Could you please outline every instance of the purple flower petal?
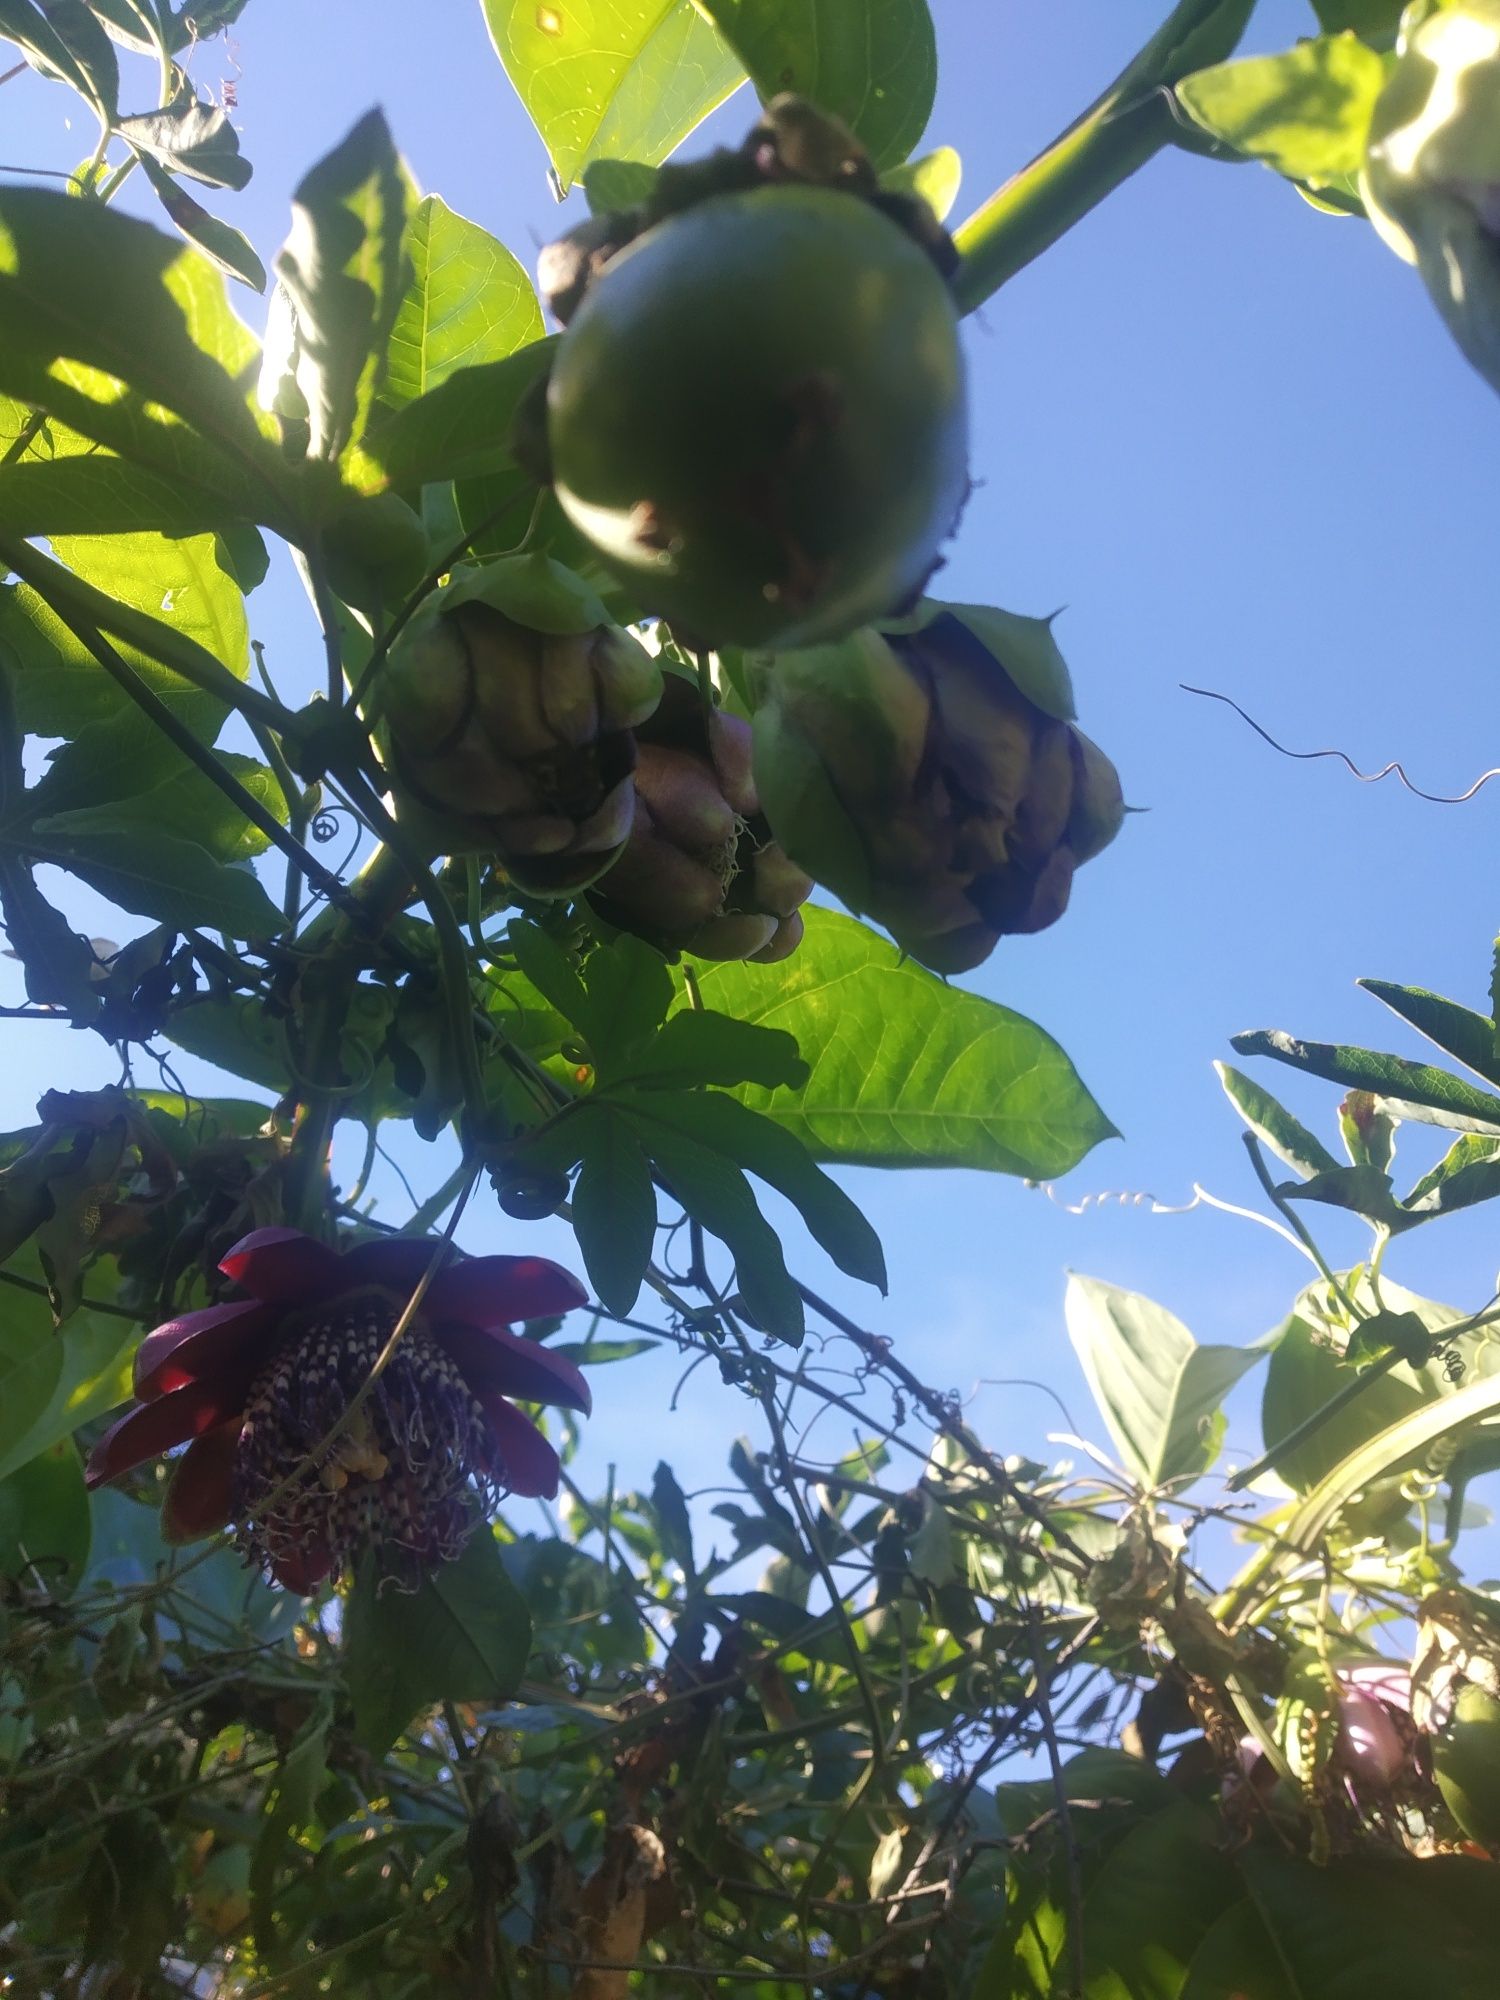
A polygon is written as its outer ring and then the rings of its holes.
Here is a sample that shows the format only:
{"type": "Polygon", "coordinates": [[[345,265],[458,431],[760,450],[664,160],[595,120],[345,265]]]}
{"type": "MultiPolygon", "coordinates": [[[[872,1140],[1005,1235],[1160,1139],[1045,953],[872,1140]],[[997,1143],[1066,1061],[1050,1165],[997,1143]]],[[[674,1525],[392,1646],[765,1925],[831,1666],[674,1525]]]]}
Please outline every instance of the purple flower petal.
{"type": "Polygon", "coordinates": [[[454,1255],[451,1249],[433,1238],[385,1237],[361,1242],[343,1254],[340,1260],[342,1282],[347,1285],[383,1284],[399,1292],[409,1293],[421,1279],[436,1255],[454,1255]]]}
{"type": "Polygon", "coordinates": [[[515,1322],[564,1313],[586,1302],[587,1292],[577,1279],[560,1266],[543,1258],[498,1256],[470,1257],[438,1275],[427,1297],[427,1315],[430,1320],[450,1320],[487,1328],[503,1327],[515,1322]]]}
{"type": "Polygon", "coordinates": [[[230,1518],[235,1455],[242,1426],[239,1415],[196,1438],[172,1469],[161,1511],[161,1532],[167,1543],[178,1544],[198,1540],[226,1526],[230,1518]]]}
{"type": "Polygon", "coordinates": [[[498,1395],[481,1394],[478,1398],[495,1439],[492,1467],[495,1478],[516,1496],[554,1498],[558,1490],[561,1464],[557,1453],[528,1418],[498,1395]]]}
{"type": "Polygon", "coordinates": [[[276,1304],[311,1304],[336,1294],[342,1283],[341,1260],[332,1249],[300,1231],[279,1227],[255,1230],[235,1244],[221,1261],[219,1268],[257,1299],[276,1304]]]}
{"type": "Polygon", "coordinates": [[[459,1368],[470,1388],[480,1396],[492,1391],[527,1401],[567,1406],[588,1415],[592,1411],[591,1389],[577,1366],[538,1343],[521,1338],[502,1328],[483,1330],[473,1325],[441,1324],[434,1328],[434,1335],[459,1368]]]}
{"type": "Polygon", "coordinates": [[[99,1440],[89,1457],[84,1482],[91,1489],[162,1453],[227,1421],[237,1413],[239,1397],[226,1393],[219,1384],[198,1382],[136,1407],[115,1423],[99,1440]]]}
{"type": "Polygon", "coordinates": [[[150,1332],[135,1355],[134,1390],[140,1400],[149,1400],[233,1363],[248,1345],[259,1345],[278,1319],[278,1309],[252,1299],[176,1316],[150,1332]]]}

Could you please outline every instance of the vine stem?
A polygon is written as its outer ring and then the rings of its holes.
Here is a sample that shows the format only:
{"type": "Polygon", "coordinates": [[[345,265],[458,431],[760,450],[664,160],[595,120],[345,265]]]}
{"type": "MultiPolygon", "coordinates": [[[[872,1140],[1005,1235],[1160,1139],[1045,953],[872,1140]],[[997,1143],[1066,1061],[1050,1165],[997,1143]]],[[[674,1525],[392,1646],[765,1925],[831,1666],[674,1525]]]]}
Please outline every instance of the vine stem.
{"type": "Polygon", "coordinates": [[[961,312],[972,312],[1066,232],[1173,139],[1174,119],[1171,89],[1184,75],[1226,59],[1238,43],[1254,7],[1254,0],[1180,0],[1169,17],[1109,87],[1062,135],[994,194],[954,234],[962,260],[953,285],[961,312]]]}
{"type": "Polygon", "coordinates": [[[74,615],[135,647],[192,684],[246,716],[282,734],[291,719],[285,707],[247,685],[195,640],[95,587],[18,536],[0,534],[0,561],[32,588],[65,623],[74,615]]]}
{"type": "MultiPolygon", "coordinates": [[[[87,617],[73,606],[53,603],[51,608],[96,661],[174,747],[229,799],[251,823],[296,864],[329,901],[344,908],[352,915],[363,915],[361,907],[336,876],[326,869],[268,809],[224,766],[215,753],[192,732],[87,617]]],[[[0,558],[10,560],[6,551],[0,547],[0,558]]]]}

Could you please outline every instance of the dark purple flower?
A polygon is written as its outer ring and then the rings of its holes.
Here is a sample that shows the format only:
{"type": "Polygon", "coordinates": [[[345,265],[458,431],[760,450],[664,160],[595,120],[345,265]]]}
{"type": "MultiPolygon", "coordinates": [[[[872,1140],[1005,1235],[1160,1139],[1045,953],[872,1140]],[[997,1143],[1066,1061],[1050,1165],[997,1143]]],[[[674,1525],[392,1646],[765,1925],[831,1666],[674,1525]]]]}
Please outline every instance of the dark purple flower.
{"type": "Polygon", "coordinates": [[[178,1316],[149,1333],[134,1358],[137,1405],[111,1427],[92,1452],[85,1477],[92,1488],[175,1446],[187,1446],[172,1470],[162,1510],[168,1540],[187,1542],[232,1524],[238,1546],[276,1582],[304,1593],[373,1550],[385,1574],[408,1584],[459,1553],[476,1519],[505,1493],[552,1497],[559,1483],[558,1454],[510,1398],[590,1410],[590,1389],[574,1364],[511,1332],[511,1322],[566,1312],[587,1298],[581,1284],[561,1267],[540,1258],[448,1254],[373,1390],[320,1458],[316,1448],[349,1409],[434,1253],[431,1241],[396,1237],[367,1241],[341,1253],[293,1229],[267,1227],[240,1240],[220,1266],[250,1297],[178,1316]]]}

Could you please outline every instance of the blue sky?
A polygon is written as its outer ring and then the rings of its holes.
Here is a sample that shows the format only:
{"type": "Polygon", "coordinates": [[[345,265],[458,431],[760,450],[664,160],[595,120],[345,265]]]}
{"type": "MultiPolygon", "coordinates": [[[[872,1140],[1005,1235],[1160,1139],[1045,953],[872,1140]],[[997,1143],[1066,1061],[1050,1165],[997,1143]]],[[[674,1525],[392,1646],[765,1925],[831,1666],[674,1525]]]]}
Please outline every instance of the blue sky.
{"type": "MultiPolygon", "coordinates": [[[[969,322],[977,490],[942,581],[943,594],[1040,614],[1067,607],[1056,629],[1073,671],[1083,726],[1114,756],[1139,816],[1079,880],[1070,914],[1048,934],[1006,943],[968,983],[1056,1033],[1125,1137],[1095,1152],[1058,1194],[1141,1189],[1180,1204],[1196,1179],[1230,1201],[1254,1195],[1236,1126],[1210,1067],[1236,1029],[1266,1025],[1421,1054],[1421,1044],[1352,984],[1360,973],[1425,985],[1483,1007],[1496,914],[1490,859],[1500,783],[1457,809],[1352,780],[1338,765],[1281,760],[1223,707],[1181,693],[1181,681],[1222,689],[1294,747],[1341,746],[1366,770],[1397,756],[1428,790],[1461,791],[1495,758],[1500,404],[1457,353],[1417,279],[1361,224],[1316,213],[1269,173],[1176,154],[1157,160],[969,322]]],[[[1035,1451],[1062,1419],[1035,1389],[977,1385],[1023,1375],[1053,1386],[1081,1428],[1100,1436],[1062,1327],[1067,1266],[1151,1293],[1206,1339],[1243,1344],[1277,1321],[1309,1270],[1265,1231],[1203,1210],[1176,1219],[1110,1207],[1075,1216],[1015,1182],[972,1174],[857,1173],[845,1180],[884,1234],[893,1280],[888,1302],[858,1292],[794,1239],[799,1266],[938,1386],[975,1392],[971,1418],[997,1447],[1035,1451]]],[[[206,92],[233,78],[251,187],[218,203],[270,261],[296,179],[373,102],[381,102],[419,183],[505,240],[525,262],[582,207],[551,201],[542,147],[491,52],[476,0],[442,0],[423,12],[350,0],[253,0],[232,36],[199,49],[193,71],[206,92]]],[[[1158,8],[1135,0],[935,0],[942,74],[928,142],[956,145],[965,161],[961,217],[1079,110],[1157,24],[1158,8]]],[[[680,1364],[664,1357],[600,1374],[586,1464],[647,1485],[657,1455],[673,1457],[685,1484],[717,1479],[731,1437],[754,1417],[698,1372],[675,1417],[665,1407],[680,1364]]],[[[1490,1210],[1408,1238],[1387,1268],[1407,1285],[1472,1310],[1490,1295],[1498,1259],[1490,1210]]],[[[24,1124],[41,1087],[113,1081],[114,1058],[95,1037],[27,1024],[7,1027],[0,1120],[24,1124]]],[[[71,167],[93,144],[68,92],[25,74],[0,91],[0,155],[10,164],[71,167]]],[[[249,604],[282,686],[320,674],[315,631],[290,575],[276,573],[249,604]]],[[[1306,0],[1263,0],[1246,49],[1281,46],[1315,26],[1306,0]]],[[[479,1196],[463,1235],[473,1249],[570,1240],[508,1221],[479,1196]]],[[[1261,1071],[1333,1143],[1335,1089],[1261,1071]]],[[[752,111],[742,94],[695,140],[738,134],[752,111]]],[[[1434,1144],[1413,1131],[1397,1167],[1416,1176],[1434,1144]]],[[[1326,1228],[1331,1253],[1358,1255],[1361,1231],[1326,1228]]],[[[1231,1433],[1243,1459],[1257,1443],[1248,1413],[1231,1433]]],[[[815,1449],[836,1456],[849,1432],[827,1424],[815,1449]]],[[[237,307],[258,329],[261,302],[236,287],[237,307]]],[[[0,968],[0,998],[19,999],[19,972],[0,968]]],[[[92,931],[99,913],[76,896],[69,905],[92,931]]],[[[144,109],[155,73],[136,63],[144,109]]],[[[414,1140],[402,1160],[430,1174],[414,1140]]]]}

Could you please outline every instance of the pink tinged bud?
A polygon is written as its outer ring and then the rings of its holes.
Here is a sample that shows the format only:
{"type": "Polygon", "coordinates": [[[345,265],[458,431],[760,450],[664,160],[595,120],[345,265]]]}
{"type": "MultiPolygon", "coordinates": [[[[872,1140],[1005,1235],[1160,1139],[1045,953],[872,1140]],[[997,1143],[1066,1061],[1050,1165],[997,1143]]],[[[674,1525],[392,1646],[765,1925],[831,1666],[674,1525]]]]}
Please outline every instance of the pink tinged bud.
{"type": "Polygon", "coordinates": [[[590,661],[596,684],[601,729],[620,730],[639,727],[654,714],[662,698],[663,678],[659,663],[633,635],[621,628],[602,628],[590,635],[590,661]]]}
{"type": "Polygon", "coordinates": [[[718,787],[711,769],[701,757],[684,748],[648,743],[640,746],[635,785],[662,837],[698,853],[733,842],[738,830],[738,817],[718,787]]]}
{"type": "Polygon", "coordinates": [[[1075,863],[1067,848],[1055,849],[1035,876],[1019,868],[1004,869],[972,884],[970,899],[988,923],[1002,935],[1032,934],[1049,927],[1061,917],[1068,904],[1075,863]]]}
{"type": "Polygon", "coordinates": [[[1342,1768],[1358,1783],[1388,1790],[1410,1763],[1408,1748],[1386,1705],[1371,1695],[1355,1690],[1345,1694],[1339,1704],[1340,1727],[1335,1755],[1342,1768]]]}
{"type": "Polygon", "coordinates": [[[794,863],[776,842],[768,842],[756,851],[750,869],[752,890],[751,898],[756,908],[787,918],[791,916],[809,896],[814,885],[811,877],[794,863]]]}
{"type": "Polygon", "coordinates": [[[751,962],[766,964],[781,962],[793,954],[802,941],[805,929],[804,920],[798,910],[780,920],[770,941],[759,950],[749,954],[751,962]]]}
{"type": "Polygon", "coordinates": [[[384,712],[404,747],[414,754],[433,753],[463,730],[472,712],[473,696],[469,658],[462,638],[445,618],[435,618],[388,662],[380,690],[384,712]]]}
{"type": "Polygon", "coordinates": [[[612,921],[636,923],[665,937],[691,935],[722,912],[724,896],[723,875],[664,837],[639,814],[629,842],[600,885],[606,914],[612,921]]]}
{"type": "Polygon", "coordinates": [[[504,851],[516,857],[558,855],[571,848],[577,830],[574,822],[556,815],[532,814],[500,817],[495,822],[497,840],[504,851]]]}
{"type": "Polygon", "coordinates": [[[752,769],[753,734],[750,723],[738,717],[716,710],[708,720],[708,739],[713,762],[724,796],[737,813],[746,818],[754,817],[760,810],[752,769]]]}
{"type": "Polygon", "coordinates": [[[954,975],[974,969],[988,957],[999,941],[999,932],[978,921],[933,935],[916,935],[903,931],[898,939],[902,949],[921,964],[942,975],[954,975]]]}
{"type": "Polygon", "coordinates": [[[636,793],[632,775],[626,774],[606,796],[601,806],[578,825],[574,845],[580,853],[605,854],[623,845],[631,831],[636,809],[636,793]]]}
{"type": "Polygon", "coordinates": [[[470,650],[476,711],[494,753],[519,763],[555,752],[559,747],[556,734],[547,718],[542,700],[542,636],[516,624],[489,606],[470,603],[461,606],[450,615],[459,624],[470,650]]]}
{"type": "Polygon", "coordinates": [[[1073,727],[1071,739],[1075,763],[1075,797],[1067,831],[1067,842],[1079,864],[1094,858],[1112,842],[1122,826],[1126,812],[1119,775],[1110,758],[1082,732],[1073,727]]]}
{"type": "Polygon", "coordinates": [[[1075,777],[1072,746],[1067,725],[1056,724],[1040,735],[1034,748],[1026,792],[1020,804],[1011,851],[1014,858],[1037,862],[1063,841],[1074,803],[1075,777]]]}
{"type": "Polygon", "coordinates": [[[769,947],[778,932],[779,921],[775,916],[750,913],[727,913],[716,917],[689,937],[682,949],[709,960],[734,961],[755,957],[769,947]]]}
{"type": "Polygon", "coordinates": [[[555,743],[575,750],[589,744],[599,732],[599,714],[596,685],[590,657],[589,635],[543,638],[538,683],[542,714],[555,743]]]}

